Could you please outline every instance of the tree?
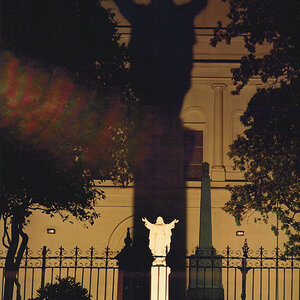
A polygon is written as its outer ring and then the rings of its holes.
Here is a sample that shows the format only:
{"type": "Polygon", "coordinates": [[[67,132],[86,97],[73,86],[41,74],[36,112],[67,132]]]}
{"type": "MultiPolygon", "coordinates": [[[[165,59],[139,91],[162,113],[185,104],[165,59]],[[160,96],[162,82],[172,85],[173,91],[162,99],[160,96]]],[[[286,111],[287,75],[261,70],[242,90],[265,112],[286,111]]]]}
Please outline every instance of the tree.
{"type": "MultiPolygon", "coordinates": [[[[270,214],[276,214],[277,218],[281,223],[281,228],[288,237],[285,247],[287,254],[300,253],[300,224],[298,220],[300,206],[299,199],[300,190],[299,177],[299,52],[298,32],[300,17],[300,5],[298,1],[291,0],[283,1],[278,0],[274,1],[225,0],[229,5],[230,11],[227,16],[230,22],[224,27],[220,21],[211,41],[213,46],[224,40],[228,43],[237,36],[243,36],[248,54],[242,57],[240,67],[232,69],[233,79],[236,89],[233,93],[237,95],[253,76],[257,76],[266,84],[265,88],[260,88],[251,99],[245,112],[241,117],[241,122],[246,128],[243,136],[238,136],[230,147],[229,155],[233,160],[236,167],[245,172],[245,185],[237,186],[228,188],[231,193],[231,198],[225,205],[224,210],[234,216],[239,224],[250,212],[259,211],[266,223],[270,214]],[[271,50],[261,57],[256,54],[257,47],[268,44],[271,50]]],[[[272,225],[272,229],[276,235],[279,234],[277,225],[272,225]]]]}
{"type": "MultiPolygon", "coordinates": [[[[128,133],[132,129],[130,119],[122,117],[131,106],[123,113],[123,109],[117,106],[109,107],[103,106],[95,94],[75,85],[71,79],[64,74],[52,75],[37,66],[24,64],[9,53],[2,56],[0,60],[1,71],[0,76],[0,128],[1,194],[0,217],[4,222],[4,230],[3,243],[8,250],[6,259],[5,272],[6,276],[5,299],[11,299],[14,280],[17,284],[16,276],[28,239],[24,229],[33,211],[39,210],[52,216],[56,212],[66,221],[69,213],[81,221],[89,221],[92,225],[94,218],[98,217],[93,208],[97,195],[104,198],[103,192],[93,189],[93,179],[109,179],[124,184],[130,181],[130,173],[128,173],[128,133]]],[[[130,100],[131,95],[124,95],[124,99],[130,100]]]]}
{"type": "Polygon", "coordinates": [[[230,11],[227,15],[229,23],[224,29],[222,22],[219,21],[214,33],[214,37],[211,41],[211,45],[215,46],[220,42],[224,40],[229,44],[234,37],[243,36],[244,40],[244,45],[248,52],[248,54],[242,57],[240,67],[232,69],[234,83],[237,87],[234,93],[238,93],[248,82],[253,76],[259,76],[264,83],[271,79],[276,82],[283,80],[287,81],[299,77],[299,44],[298,40],[299,16],[299,2],[295,0],[279,1],[281,0],[265,0],[261,1],[257,0],[252,1],[248,0],[221,0],[224,2],[228,2],[230,11]],[[263,45],[271,45],[270,51],[261,57],[256,55],[257,47],[263,45]]]}
{"type": "Polygon", "coordinates": [[[28,236],[24,230],[32,212],[39,211],[51,215],[58,214],[66,221],[71,214],[78,220],[92,224],[98,215],[93,208],[97,197],[104,198],[103,192],[94,189],[93,179],[110,179],[123,183],[130,181],[129,166],[126,160],[128,156],[127,144],[132,122],[128,117],[134,109],[135,98],[124,77],[127,59],[125,46],[120,43],[112,13],[99,6],[97,1],[17,1],[3,1],[3,32],[2,49],[7,51],[2,53],[0,59],[0,113],[1,117],[0,126],[1,196],[0,216],[4,224],[3,243],[8,250],[5,265],[5,299],[12,299],[14,283],[17,285],[17,297],[20,297],[17,274],[23,254],[28,242],[28,236]]]}
{"type": "Polygon", "coordinates": [[[40,211],[51,216],[57,213],[66,221],[70,214],[81,221],[86,221],[93,225],[94,219],[99,216],[94,210],[93,206],[95,205],[97,193],[104,197],[101,191],[96,191],[93,187],[91,172],[85,169],[77,153],[70,146],[69,150],[74,155],[73,164],[70,160],[67,165],[64,160],[43,149],[38,149],[17,138],[11,131],[1,129],[1,196],[0,216],[4,224],[4,233],[2,241],[7,250],[5,265],[5,290],[4,299],[11,299],[13,294],[13,284],[15,281],[18,287],[16,275],[21,262],[22,257],[28,242],[28,236],[23,229],[29,221],[29,218],[33,211],[40,211]]]}
{"type": "MultiPolygon", "coordinates": [[[[66,85],[65,78],[83,89],[77,96],[81,99],[80,103],[73,99],[73,110],[80,110],[83,101],[88,110],[99,110],[101,114],[89,113],[89,117],[94,116],[93,122],[104,124],[108,128],[97,137],[91,135],[91,139],[100,139],[110,143],[114,150],[106,151],[107,159],[111,164],[107,168],[107,162],[104,166],[102,161],[102,174],[117,182],[127,183],[132,179],[129,162],[124,160],[126,154],[126,159],[132,158],[132,138],[133,118],[136,108],[136,98],[128,83],[127,68],[128,59],[126,46],[122,43],[116,27],[117,23],[112,10],[107,10],[101,6],[101,0],[69,0],[65,1],[55,0],[47,0],[43,1],[35,0],[2,0],[2,49],[12,51],[15,58],[21,59],[21,63],[38,65],[39,70],[41,68],[61,81],[51,87],[60,91],[62,99],[64,93],[69,93],[70,85],[66,85]],[[88,89],[89,93],[84,93],[85,97],[93,98],[92,103],[87,105],[86,99],[82,99],[82,92],[86,92],[88,89]],[[111,156],[116,158],[113,162],[111,156]],[[92,96],[90,91],[95,92],[92,96]],[[97,116],[101,120],[96,120],[97,116]],[[120,177],[121,169],[123,173],[120,177]]],[[[60,98],[56,102],[50,104],[59,107],[60,98]]],[[[87,138],[86,131],[82,131],[81,137],[87,138]]],[[[86,126],[88,120],[81,118],[86,126]]],[[[99,150],[94,151],[94,155],[98,155],[99,150]]],[[[6,77],[12,73],[5,73],[6,77]]],[[[93,153],[90,148],[89,155],[93,153]]],[[[41,86],[48,84],[44,82],[41,86]]],[[[48,90],[52,88],[48,85],[48,90]]],[[[74,134],[71,138],[76,138],[74,134]]]]}
{"type": "Polygon", "coordinates": [[[124,44],[120,42],[120,36],[117,31],[115,18],[113,12],[102,7],[101,0],[68,0],[64,1],[54,0],[41,1],[37,0],[12,0],[3,0],[2,11],[3,34],[2,47],[11,51],[18,57],[30,60],[38,61],[53,72],[57,72],[59,68],[70,73],[76,84],[80,84],[102,92],[116,85],[121,85],[126,72],[127,50],[124,44]]]}

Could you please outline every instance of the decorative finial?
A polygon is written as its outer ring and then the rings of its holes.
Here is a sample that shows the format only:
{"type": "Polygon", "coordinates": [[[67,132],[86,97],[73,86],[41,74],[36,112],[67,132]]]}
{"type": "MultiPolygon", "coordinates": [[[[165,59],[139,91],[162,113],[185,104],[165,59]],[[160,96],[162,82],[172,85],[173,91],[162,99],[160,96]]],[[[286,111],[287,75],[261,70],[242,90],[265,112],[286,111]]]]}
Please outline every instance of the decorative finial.
{"type": "Polygon", "coordinates": [[[124,238],[125,247],[130,247],[131,243],[132,245],[132,240],[130,234],[130,227],[127,228],[127,233],[125,239],[124,238]]]}
{"type": "Polygon", "coordinates": [[[248,257],[248,253],[249,249],[247,242],[247,240],[246,238],[244,244],[242,248],[244,255],[244,257],[248,257]]]}

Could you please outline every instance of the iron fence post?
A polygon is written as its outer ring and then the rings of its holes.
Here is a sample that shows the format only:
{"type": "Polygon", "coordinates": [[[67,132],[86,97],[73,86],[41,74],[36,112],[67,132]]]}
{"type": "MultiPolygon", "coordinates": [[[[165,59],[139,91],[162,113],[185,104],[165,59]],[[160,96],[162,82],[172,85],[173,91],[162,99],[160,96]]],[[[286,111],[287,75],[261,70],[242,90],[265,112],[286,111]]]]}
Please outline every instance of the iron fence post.
{"type": "Polygon", "coordinates": [[[74,276],[76,282],[77,270],[78,262],[78,258],[79,248],[76,246],[74,249],[75,253],[74,251],[75,258],[74,256],[74,276]]]}
{"type": "Polygon", "coordinates": [[[59,279],[61,279],[62,265],[64,250],[64,249],[61,245],[59,248],[59,279]]]}
{"type": "Polygon", "coordinates": [[[89,296],[91,296],[91,290],[92,280],[93,264],[93,263],[94,247],[91,247],[90,250],[90,271],[89,286],[89,296]]]}
{"type": "MultiPolygon", "coordinates": [[[[229,299],[229,265],[230,253],[230,249],[229,244],[226,248],[226,295],[227,295],[226,299],[229,299]]],[[[236,278],[235,280],[235,286],[236,284],[236,278]]]]}
{"type": "Polygon", "coordinates": [[[246,299],[246,287],[247,271],[248,271],[246,266],[247,262],[245,256],[242,260],[242,266],[240,270],[241,270],[242,274],[242,290],[241,299],[244,300],[246,299]]]}
{"type": "Polygon", "coordinates": [[[109,252],[109,248],[107,245],[105,255],[105,280],[104,295],[104,299],[106,299],[107,289],[107,277],[108,273],[107,275],[108,265],[109,252]]]}
{"type": "Polygon", "coordinates": [[[277,245],[275,252],[276,250],[276,272],[275,276],[276,274],[276,277],[275,281],[276,279],[275,295],[275,300],[278,300],[278,277],[279,259],[278,261],[279,255],[279,249],[277,245]]]}
{"type": "Polygon", "coordinates": [[[242,265],[239,269],[241,271],[242,275],[242,287],[241,300],[245,300],[246,298],[246,284],[247,274],[250,269],[251,268],[247,267],[247,261],[249,248],[247,243],[247,239],[246,238],[243,246],[242,249],[243,250],[242,265]]]}
{"type": "Polygon", "coordinates": [[[42,261],[41,278],[41,289],[43,289],[45,284],[45,276],[46,264],[46,260],[47,250],[46,246],[43,246],[42,253],[42,261]]]}
{"type": "Polygon", "coordinates": [[[27,275],[28,259],[28,255],[29,249],[27,245],[25,250],[24,267],[24,290],[23,288],[24,293],[23,298],[25,299],[26,283],[27,275]]]}

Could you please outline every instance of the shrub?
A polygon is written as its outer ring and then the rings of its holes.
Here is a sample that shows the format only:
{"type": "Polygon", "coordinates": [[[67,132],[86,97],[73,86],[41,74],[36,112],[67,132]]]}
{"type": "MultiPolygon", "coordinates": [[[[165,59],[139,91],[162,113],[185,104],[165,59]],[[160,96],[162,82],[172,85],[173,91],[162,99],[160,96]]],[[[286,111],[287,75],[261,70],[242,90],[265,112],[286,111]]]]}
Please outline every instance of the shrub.
{"type": "Polygon", "coordinates": [[[75,278],[71,277],[61,278],[56,277],[58,282],[50,284],[46,284],[44,288],[37,289],[38,297],[34,298],[34,300],[86,300],[90,300],[91,296],[88,294],[88,290],[83,287],[79,282],[75,282],[75,278]]]}

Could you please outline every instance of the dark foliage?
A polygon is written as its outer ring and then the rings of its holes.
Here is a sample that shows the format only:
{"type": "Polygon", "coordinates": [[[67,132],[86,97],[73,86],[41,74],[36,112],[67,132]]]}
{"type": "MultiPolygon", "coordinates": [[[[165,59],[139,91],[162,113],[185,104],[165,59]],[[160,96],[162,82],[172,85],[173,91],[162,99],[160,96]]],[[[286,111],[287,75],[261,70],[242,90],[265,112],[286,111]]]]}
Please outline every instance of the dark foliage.
{"type": "Polygon", "coordinates": [[[1,50],[7,51],[0,57],[1,73],[0,89],[1,107],[0,131],[1,143],[0,154],[1,176],[1,192],[0,217],[4,222],[3,244],[8,249],[5,266],[5,299],[13,299],[13,284],[19,285],[16,275],[29,238],[24,229],[33,211],[40,211],[51,216],[58,214],[65,220],[72,216],[81,221],[92,224],[98,215],[93,208],[98,194],[99,198],[104,198],[103,192],[94,189],[93,179],[103,179],[108,178],[118,182],[126,183],[132,179],[128,169],[126,144],[133,124],[129,117],[134,109],[135,98],[126,81],[126,70],[127,58],[125,45],[121,43],[113,13],[101,7],[101,1],[93,0],[66,1],[50,0],[41,1],[33,0],[2,0],[1,5],[1,50]]]}
{"type": "Polygon", "coordinates": [[[75,282],[75,279],[71,277],[64,278],[57,278],[57,282],[52,284],[46,284],[45,288],[40,288],[37,292],[39,296],[33,299],[35,300],[86,300],[90,300],[91,296],[88,294],[88,290],[82,287],[82,286],[79,282],[75,282]]]}
{"type": "Polygon", "coordinates": [[[300,6],[299,1],[295,0],[221,0],[229,4],[230,11],[227,15],[230,23],[224,28],[220,21],[214,32],[214,37],[211,41],[212,46],[216,46],[218,42],[224,41],[229,44],[234,37],[243,36],[244,40],[244,44],[249,54],[243,57],[239,68],[232,69],[234,84],[237,85],[236,93],[238,93],[248,82],[251,77],[258,76],[266,83],[269,79],[281,79],[290,80],[299,76],[299,42],[300,12],[300,6]],[[262,57],[256,56],[256,49],[262,45],[271,45],[271,50],[262,57]]]}
{"type": "Polygon", "coordinates": [[[67,211],[82,221],[87,221],[92,224],[93,218],[97,216],[93,208],[95,201],[96,192],[93,188],[93,183],[89,171],[85,170],[79,158],[76,158],[76,152],[72,149],[68,149],[70,153],[74,158],[72,163],[67,164],[58,157],[42,149],[37,149],[15,138],[11,132],[1,130],[1,145],[0,149],[1,157],[1,204],[0,216],[4,218],[13,217],[19,224],[26,225],[26,220],[33,210],[40,210],[51,215],[58,212],[62,214],[63,211],[67,211]]]}
{"type": "Polygon", "coordinates": [[[34,0],[3,0],[2,8],[3,36],[3,47],[26,59],[38,61],[51,69],[55,66],[71,73],[75,82],[102,91],[115,84],[119,85],[124,73],[127,60],[125,44],[120,43],[120,36],[117,32],[113,11],[104,9],[101,5],[101,1],[95,0],[81,0],[77,1],[69,0],[62,1],[58,0],[46,0],[42,1],[34,0]]]}
{"type": "MultiPolygon", "coordinates": [[[[300,209],[299,195],[300,191],[299,178],[300,162],[299,149],[300,145],[299,98],[299,85],[298,80],[291,84],[275,89],[260,89],[252,98],[241,120],[246,129],[243,136],[239,136],[230,147],[229,155],[233,160],[236,167],[243,171],[246,181],[245,185],[241,186],[229,187],[231,194],[231,200],[225,204],[225,210],[234,216],[238,223],[254,211],[259,211],[266,222],[270,214],[275,214],[281,223],[280,227],[288,237],[286,248],[289,254],[299,252],[300,232],[300,223],[298,217],[300,209]]],[[[274,223],[271,229],[278,235],[278,227],[274,223]]]]}
{"type": "MultiPolygon", "coordinates": [[[[238,85],[233,93],[237,95],[253,76],[257,76],[266,84],[265,88],[258,89],[257,93],[252,97],[245,112],[240,119],[246,129],[243,136],[239,136],[230,147],[229,155],[233,160],[236,167],[245,172],[246,184],[229,188],[231,192],[231,199],[225,206],[225,210],[236,218],[238,223],[253,211],[259,211],[266,222],[270,214],[275,214],[281,223],[280,227],[286,234],[288,239],[285,245],[287,254],[300,253],[299,197],[300,193],[299,176],[299,138],[300,134],[299,125],[299,56],[300,2],[295,0],[259,0],[222,0],[229,4],[230,11],[227,16],[230,22],[223,29],[221,21],[215,30],[211,45],[216,46],[221,40],[230,43],[232,39],[238,36],[243,36],[248,54],[242,58],[239,68],[232,69],[234,85],[238,85]],[[256,52],[259,46],[267,46],[265,55],[259,57],[256,52]]],[[[279,233],[277,223],[271,226],[275,234],[279,233]]]]}

